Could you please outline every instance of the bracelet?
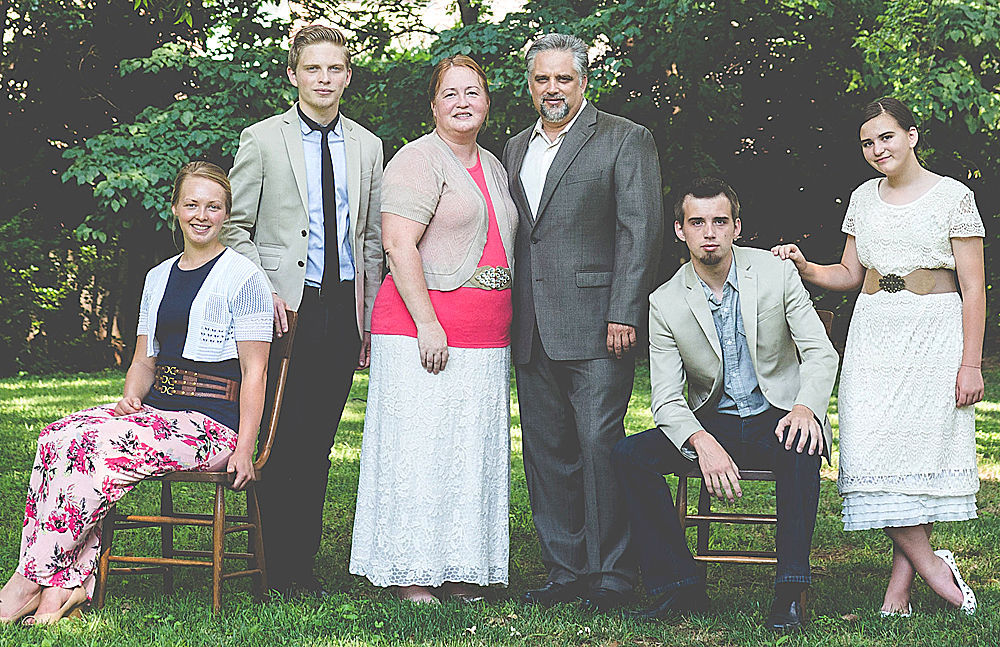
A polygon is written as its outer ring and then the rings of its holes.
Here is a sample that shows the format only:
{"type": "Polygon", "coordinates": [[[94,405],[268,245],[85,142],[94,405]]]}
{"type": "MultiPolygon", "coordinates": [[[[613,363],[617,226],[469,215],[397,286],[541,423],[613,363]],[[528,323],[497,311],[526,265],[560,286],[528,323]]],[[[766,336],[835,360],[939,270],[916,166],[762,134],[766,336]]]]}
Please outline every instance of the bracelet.
{"type": "Polygon", "coordinates": [[[979,365],[962,364],[959,366],[964,367],[977,368],[981,369],[981,364],[979,365]]]}

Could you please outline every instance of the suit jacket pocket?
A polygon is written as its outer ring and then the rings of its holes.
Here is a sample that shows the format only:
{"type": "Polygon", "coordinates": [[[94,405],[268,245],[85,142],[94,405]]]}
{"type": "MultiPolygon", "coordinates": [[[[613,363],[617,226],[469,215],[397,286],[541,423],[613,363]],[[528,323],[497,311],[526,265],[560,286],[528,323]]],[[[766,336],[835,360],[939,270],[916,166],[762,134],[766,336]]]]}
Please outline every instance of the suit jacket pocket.
{"type": "Polygon", "coordinates": [[[569,185],[579,183],[596,181],[601,179],[602,174],[599,170],[595,173],[589,173],[564,177],[563,184],[569,185]]]}
{"type": "Polygon", "coordinates": [[[277,270],[280,264],[280,255],[261,252],[259,254],[262,268],[267,271],[273,271],[277,270]]]}
{"type": "Polygon", "coordinates": [[[784,313],[784,303],[777,303],[760,312],[757,317],[758,323],[766,320],[780,313],[784,313]]]}
{"type": "Polygon", "coordinates": [[[612,279],[612,272],[606,271],[576,271],[576,286],[580,288],[599,287],[606,287],[611,285],[612,279]]]}

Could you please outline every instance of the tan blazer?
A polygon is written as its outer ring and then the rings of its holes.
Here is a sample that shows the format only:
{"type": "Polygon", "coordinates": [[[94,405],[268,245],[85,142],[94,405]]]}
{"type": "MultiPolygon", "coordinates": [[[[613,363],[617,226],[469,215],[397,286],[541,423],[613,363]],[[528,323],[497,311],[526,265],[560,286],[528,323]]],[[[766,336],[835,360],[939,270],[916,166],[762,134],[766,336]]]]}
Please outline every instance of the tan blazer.
{"type": "MultiPolygon", "coordinates": [[[[763,395],[775,407],[789,411],[795,403],[805,405],[824,422],[825,454],[829,460],[831,429],[826,413],[840,360],[832,345],[792,262],[779,260],[770,251],[733,246],[741,309],[750,354],[763,395]]],[[[722,352],[706,296],[690,261],[681,267],[673,277],[650,295],[650,342],[651,408],[656,425],[679,449],[694,432],[703,429],[694,414],[703,407],[716,407],[723,390],[722,352]],[[682,395],[687,384],[687,401],[682,395]]]]}
{"type": "MultiPolygon", "coordinates": [[[[308,247],[308,200],[305,162],[298,114],[294,105],[290,110],[252,125],[242,132],[230,179],[233,193],[232,213],[222,230],[222,242],[249,258],[264,270],[273,291],[285,300],[291,310],[298,310],[302,298],[308,247]]],[[[359,334],[370,329],[371,311],[376,293],[382,280],[383,256],[381,244],[381,188],[383,165],[382,142],[377,136],[346,117],[342,117],[346,154],[351,241],[356,273],[355,286],[359,334]]]]}

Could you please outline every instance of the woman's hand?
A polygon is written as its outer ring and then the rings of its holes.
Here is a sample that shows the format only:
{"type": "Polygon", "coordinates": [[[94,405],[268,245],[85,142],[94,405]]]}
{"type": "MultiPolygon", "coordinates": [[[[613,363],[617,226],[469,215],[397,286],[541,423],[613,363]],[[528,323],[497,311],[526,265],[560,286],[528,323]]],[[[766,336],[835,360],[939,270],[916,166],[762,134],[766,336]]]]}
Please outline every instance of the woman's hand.
{"type": "Polygon", "coordinates": [[[139,397],[131,396],[124,396],[116,405],[113,412],[113,416],[123,416],[138,413],[142,408],[142,402],[139,397]]]}
{"type": "Polygon", "coordinates": [[[235,474],[233,485],[233,490],[241,490],[245,488],[247,484],[255,478],[255,474],[252,457],[252,451],[245,451],[238,447],[230,458],[227,465],[227,472],[235,474]]]}
{"type": "Polygon", "coordinates": [[[791,259],[795,265],[797,270],[801,273],[806,269],[808,263],[801,251],[795,244],[785,244],[772,247],[771,252],[783,260],[791,259]]]}
{"type": "Polygon", "coordinates": [[[975,404],[983,399],[984,395],[984,382],[980,368],[968,366],[961,366],[959,370],[956,382],[956,406],[961,407],[975,404]]]}
{"type": "Polygon", "coordinates": [[[437,374],[445,369],[448,359],[447,336],[439,322],[435,320],[431,323],[418,326],[417,335],[418,346],[422,366],[430,373],[437,374]]]}

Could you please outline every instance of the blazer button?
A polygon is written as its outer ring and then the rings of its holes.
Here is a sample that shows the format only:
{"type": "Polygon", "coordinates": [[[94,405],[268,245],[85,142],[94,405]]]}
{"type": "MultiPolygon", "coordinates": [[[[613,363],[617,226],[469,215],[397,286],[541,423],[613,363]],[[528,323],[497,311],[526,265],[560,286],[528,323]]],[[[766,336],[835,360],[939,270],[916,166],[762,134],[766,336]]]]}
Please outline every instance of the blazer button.
{"type": "Polygon", "coordinates": [[[539,241],[539,239],[532,237],[529,241],[533,244],[537,244],[539,241]]]}
{"type": "Polygon", "coordinates": [[[304,261],[301,260],[297,262],[299,267],[303,267],[305,265],[304,261]]]}
{"type": "Polygon", "coordinates": [[[302,237],[306,237],[307,235],[307,231],[305,230],[301,230],[301,235],[302,237]]]}

